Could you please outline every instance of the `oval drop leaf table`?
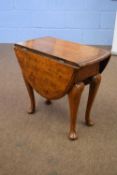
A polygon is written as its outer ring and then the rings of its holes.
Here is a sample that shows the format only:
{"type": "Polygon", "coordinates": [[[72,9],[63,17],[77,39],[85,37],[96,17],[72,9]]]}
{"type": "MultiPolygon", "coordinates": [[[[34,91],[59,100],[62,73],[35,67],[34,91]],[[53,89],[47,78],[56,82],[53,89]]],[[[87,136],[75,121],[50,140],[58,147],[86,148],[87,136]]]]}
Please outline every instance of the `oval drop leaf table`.
{"type": "Polygon", "coordinates": [[[77,139],[76,126],[77,117],[77,113],[80,101],[81,95],[83,91],[85,85],[89,84],[90,86],[89,90],[89,94],[85,116],[85,121],[88,126],[92,126],[93,124],[90,117],[91,110],[101,79],[101,74],[105,68],[110,58],[110,52],[103,49],[90,46],[83,45],[50,37],[42,37],[44,38],[35,39],[15,44],[14,47],[15,52],[22,71],[22,74],[29,94],[31,105],[28,113],[33,113],[35,110],[35,102],[33,89],[37,91],[40,95],[46,98],[46,103],[49,104],[51,103],[51,100],[58,99],[68,94],[68,97],[70,109],[70,124],[69,139],[73,140],[77,139]]]}

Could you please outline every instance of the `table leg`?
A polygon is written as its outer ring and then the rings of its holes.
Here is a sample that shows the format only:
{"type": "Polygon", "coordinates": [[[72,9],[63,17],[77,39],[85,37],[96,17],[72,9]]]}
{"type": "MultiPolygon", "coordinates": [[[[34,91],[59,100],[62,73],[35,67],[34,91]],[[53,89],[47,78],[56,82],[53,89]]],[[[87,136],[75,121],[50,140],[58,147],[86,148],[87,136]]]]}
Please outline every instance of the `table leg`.
{"type": "Polygon", "coordinates": [[[78,85],[77,83],[69,93],[68,95],[69,99],[70,113],[71,113],[70,118],[70,126],[69,139],[73,140],[77,139],[76,129],[77,113],[80,101],[81,95],[83,91],[84,87],[84,83],[79,83],[78,85]]]}
{"type": "Polygon", "coordinates": [[[90,84],[89,95],[87,105],[85,116],[85,121],[88,126],[92,126],[94,124],[91,120],[90,115],[93,103],[99,87],[101,80],[101,75],[99,74],[95,76],[92,78],[92,80],[90,84]]]}
{"type": "Polygon", "coordinates": [[[31,86],[24,77],[25,84],[30,98],[30,107],[28,111],[29,114],[31,114],[35,112],[35,100],[33,88],[31,86]]]}
{"type": "Polygon", "coordinates": [[[45,105],[49,105],[52,104],[51,100],[46,99],[45,103],[47,104],[45,105]]]}

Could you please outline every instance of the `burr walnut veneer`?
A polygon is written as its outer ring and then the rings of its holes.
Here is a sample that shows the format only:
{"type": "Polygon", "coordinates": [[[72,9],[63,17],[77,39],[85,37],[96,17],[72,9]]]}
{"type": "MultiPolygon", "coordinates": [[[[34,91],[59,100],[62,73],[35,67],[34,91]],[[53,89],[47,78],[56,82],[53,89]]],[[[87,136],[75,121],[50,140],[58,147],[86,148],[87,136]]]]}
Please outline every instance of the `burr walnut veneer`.
{"type": "Polygon", "coordinates": [[[33,113],[35,110],[35,101],[34,96],[33,89],[37,91],[41,95],[47,99],[45,103],[50,104],[52,100],[61,98],[67,94],[69,102],[70,110],[70,125],[69,138],[73,140],[77,138],[76,127],[77,111],[79,106],[80,100],[81,95],[86,84],[90,84],[89,94],[85,117],[85,121],[88,126],[92,126],[93,124],[90,117],[91,108],[99,86],[101,79],[101,75],[110,58],[110,52],[105,50],[94,47],[79,44],[50,37],[42,38],[31,40],[20,43],[15,44],[14,49],[20,65],[25,83],[29,94],[31,104],[30,108],[29,113],[33,113]]]}

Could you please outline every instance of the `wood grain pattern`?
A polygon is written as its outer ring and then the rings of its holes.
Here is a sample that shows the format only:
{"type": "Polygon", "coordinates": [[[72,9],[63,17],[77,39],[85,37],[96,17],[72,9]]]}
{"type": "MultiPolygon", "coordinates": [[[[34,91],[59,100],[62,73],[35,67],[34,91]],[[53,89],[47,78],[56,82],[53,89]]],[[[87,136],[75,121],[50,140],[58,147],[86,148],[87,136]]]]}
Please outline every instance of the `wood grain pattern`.
{"type": "Polygon", "coordinates": [[[45,37],[37,39],[36,39],[23,42],[15,44],[29,49],[30,49],[39,53],[40,52],[47,55],[47,56],[49,55],[60,60],[60,59],[70,64],[73,64],[80,67],[91,64],[98,61],[102,60],[109,56],[110,56],[110,52],[103,49],[90,46],[88,46],[77,43],[67,41],[51,37],[45,37]]]}
{"type": "Polygon", "coordinates": [[[16,47],[15,46],[15,51],[22,70],[24,76],[32,87],[41,95],[49,100],[52,99],[56,99],[61,97],[65,95],[73,85],[74,81],[75,71],[73,68],[60,63],[55,60],[51,59],[49,59],[45,56],[39,54],[33,53],[30,51],[26,51],[28,50],[16,47]]]}
{"type": "Polygon", "coordinates": [[[83,81],[88,78],[91,77],[92,77],[99,73],[99,63],[95,63],[93,64],[80,68],[77,75],[78,82],[83,81]]]}
{"type": "Polygon", "coordinates": [[[89,46],[79,44],[58,39],[50,37],[45,37],[43,38],[37,39],[15,44],[15,52],[19,62],[23,75],[30,99],[30,109],[29,113],[33,113],[35,110],[35,101],[34,96],[33,89],[37,91],[41,95],[46,98],[46,104],[51,104],[51,99],[57,99],[64,96],[64,95],[68,94],[69,103],[70,111],[70,126],[69,139],[73,140],[77,139],[76,126],[77,117],[77,113],[79,106],[81,95],[83,91],[85,85],[90,84],[90,87],[85,119],[87,125],[90,126],[93,124],[90,115],[93,103],[97,93],[101,79],[101,74],[105,68],[109,61],[110,57],[110,52],[105,50],[89,46]]]}

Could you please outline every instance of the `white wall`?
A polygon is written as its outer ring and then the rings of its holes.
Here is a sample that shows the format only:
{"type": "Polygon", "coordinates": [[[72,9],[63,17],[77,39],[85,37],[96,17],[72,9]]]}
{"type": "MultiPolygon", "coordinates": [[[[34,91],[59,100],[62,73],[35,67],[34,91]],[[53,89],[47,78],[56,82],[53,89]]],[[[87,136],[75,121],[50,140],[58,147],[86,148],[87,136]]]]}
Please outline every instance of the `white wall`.
{"type": "Polygon", "coordinates": [[[112,50],[112,54],[117,55],[117,12],[116,14],[115,27],[114,32],[113,41],[112,50]]]}

